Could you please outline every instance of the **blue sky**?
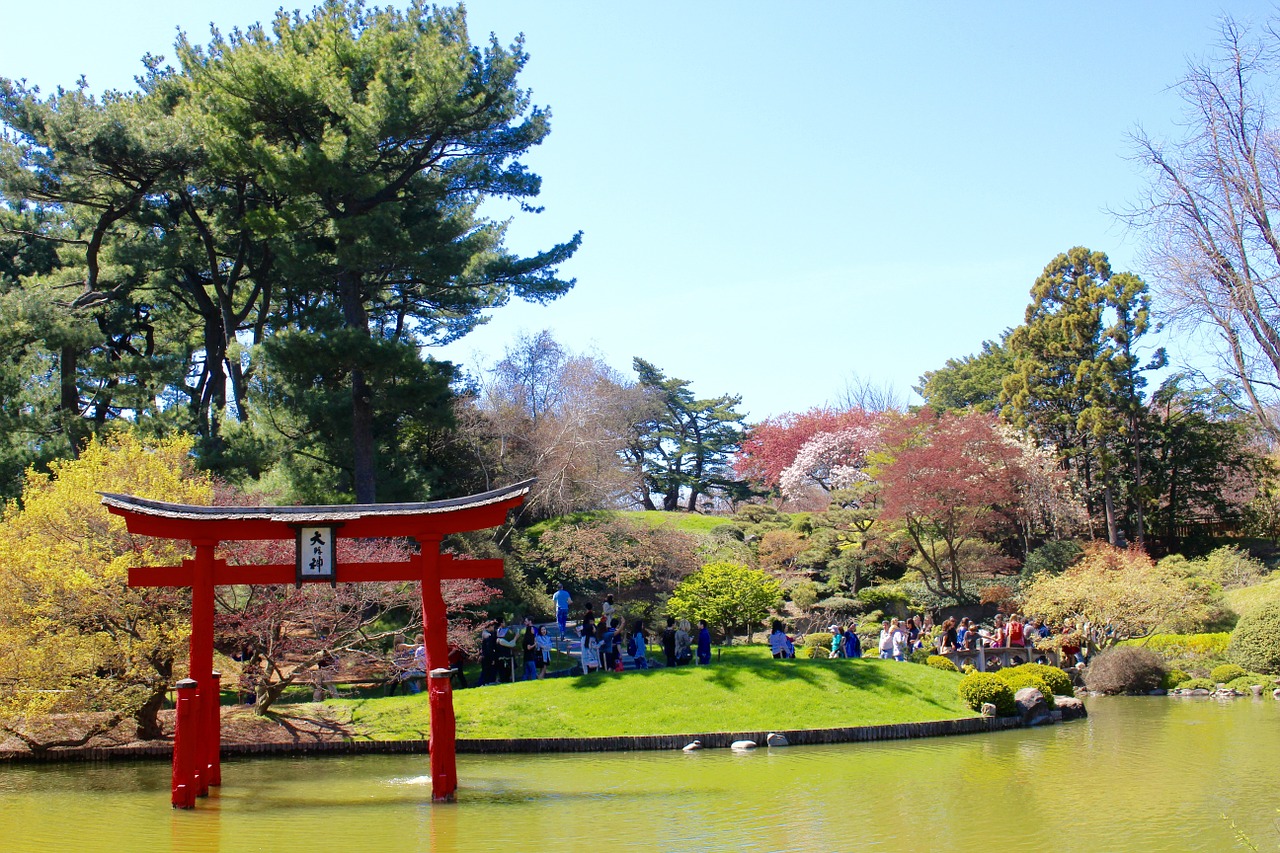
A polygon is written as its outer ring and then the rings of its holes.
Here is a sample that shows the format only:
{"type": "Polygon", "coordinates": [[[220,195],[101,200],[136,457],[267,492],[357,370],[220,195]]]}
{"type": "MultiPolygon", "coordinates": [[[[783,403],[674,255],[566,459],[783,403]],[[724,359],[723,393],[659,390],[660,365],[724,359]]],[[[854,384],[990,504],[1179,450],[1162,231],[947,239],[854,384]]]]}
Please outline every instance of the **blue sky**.
{"type": "MultiPolygon", "coordinates": [[[[1127,135],[1140,125],[1155,136],[1176,135],[1182,105],[1170,85],[1215,42],[1219,13],[1259,21],[1270,7],[1242,2],[1061,3],[655,2],[643,4],[474,0],[467,5],[473,41],[493,32],[506,44],[523,31],[531,58],[522,82],[553,115],[551,136],[526,161],[544,179],[541,215],[515,215],[508,245],[530,252],[584,231],[584,246],[562,272],[579,280],[571,294],[544,307],[512,303],[466,339],[433,354],[471,366],[495,360],[519,332],[548,328],[574,350],[592,350],[629,375],[632,356],[642,356],[707,396],[738,392],[753,420],[834,400],[851,375],[906,391],[921,375],[1020,322],[1033,279],[1054,255],[1077,244],[1108,252],[1115,268],[1137,271],[1141,235],[1128,233],[1110,212],[1136,200],[1143,178],[1129,160],[1127,135]]],[[[224,30],[273,17],[275,4],[245,0],[109,3],[71,1],[6,9],[0,33],[0,76],[23,77],[48,89],[86,75],[93,89],[130,88],[144,52],[170,55],[175,27],[203,42],[211,20],[224,30]]],[[[1189,351],[1176,340],[1165,340],[1175,358],[1189,351]]]]}

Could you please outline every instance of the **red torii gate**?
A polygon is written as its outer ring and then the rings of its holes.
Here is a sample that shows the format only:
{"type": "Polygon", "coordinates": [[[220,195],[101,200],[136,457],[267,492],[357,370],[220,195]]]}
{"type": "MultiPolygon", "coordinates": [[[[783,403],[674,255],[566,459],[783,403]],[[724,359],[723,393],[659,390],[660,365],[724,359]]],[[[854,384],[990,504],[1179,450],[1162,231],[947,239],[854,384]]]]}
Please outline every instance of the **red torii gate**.
{"type": "Polygon", "coordinates": [[[454,801],[456,792],[455,725],[448,657],[447,618],[439,581],[446,579],[503,577],[503,560],[458,560],[438,550],[446,534],[496,527],[504,522],[508,511],[521,505],[532,485],[532,480],[464,498],[419,503],[273,507],[193,506],[104,493],[101,500],[111,512],[125,517],[129,533],[191,542],[196,555],[179,566],[130,568],[129,587],[191,587],[192,597],[189,678],[179,682],[173,763],[172,806],[192,809],[196,797],[207,795],[210,786],[220,786],[220,676],[213,671],[214,589],[215,585],[409,581],[421,581],[430,719],[430,759],[433,801],[454,801]],[[414,538],[420,551],[408,561],[336,564],[333,538],[414,538]],[[296,564],[232,566],[214,556],[217,544],[227,540],[297,540],[299,544],[296,564]]]}

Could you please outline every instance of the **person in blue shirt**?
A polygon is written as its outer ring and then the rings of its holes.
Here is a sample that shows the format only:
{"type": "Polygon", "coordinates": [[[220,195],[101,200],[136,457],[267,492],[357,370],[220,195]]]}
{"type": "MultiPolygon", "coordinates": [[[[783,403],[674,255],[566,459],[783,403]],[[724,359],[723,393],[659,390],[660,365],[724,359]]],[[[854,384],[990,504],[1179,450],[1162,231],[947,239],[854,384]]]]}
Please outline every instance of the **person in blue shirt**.
{"type": "Polygon", "coordinates": [[[700,665],[708,665],[711,660],[711,636],[707,624],[705,620],[698,620],[699,627],[697,643],[697,663],[700,665]]]}
{"type": "Polygon", "coordinates": [[[566,631],[569,608],[572,600],[563,583],[561,583],[557,592],[553,594],[552,598],[556,608],[556,617],[560,632],[560,636],[563,638],[566,631]]]}
{"type": "Polygon", "coordinates": [[[847,658],[861,658],[862,654],[862,649],[860,639],[856,632],[856,623],[851,622],[844,633],[844,656],[847,658]]]}

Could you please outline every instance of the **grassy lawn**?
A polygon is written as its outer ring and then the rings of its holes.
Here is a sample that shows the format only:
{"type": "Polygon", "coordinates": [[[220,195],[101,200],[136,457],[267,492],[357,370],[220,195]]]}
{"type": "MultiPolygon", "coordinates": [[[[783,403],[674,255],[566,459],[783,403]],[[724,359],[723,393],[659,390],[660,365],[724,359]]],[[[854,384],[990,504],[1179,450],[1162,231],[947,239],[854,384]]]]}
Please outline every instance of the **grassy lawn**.
{"type": "Polygon", "coordinates": [[[1236,614],[1243,615],[1264,604],[1280,602],[1280,577],[1275,576],[1257,585],[1227,591],[1224,595],[1228,605],[1236,614]]]}
{"type": "MultiPolygon", "coordinates": [[[[719,663],[709,666],[571,677],[459,691],[454,694],[459,737],[478,738],[636,735],[742,730],[816,728],[938,720],[974,716],[957,696],[958,675],[918,665],[873,659],[773,661],[765,646],[726,648],[719,663]]],[[[349,711],[352,724],[375,740],[426,738],[428,730],[428,705],[424,695],[365,700],[336,700],[325,704],[349,711]]]]}
{"type": "Polygon", "coordinates": [[[652,528],[667,526],[680,531],[697,535],[708,535],[713,528],[729,522],[729,518],[722,516],[709,516],[696,513],[653,511],[628,511],[619,513],[623,517],[652,528]]]}

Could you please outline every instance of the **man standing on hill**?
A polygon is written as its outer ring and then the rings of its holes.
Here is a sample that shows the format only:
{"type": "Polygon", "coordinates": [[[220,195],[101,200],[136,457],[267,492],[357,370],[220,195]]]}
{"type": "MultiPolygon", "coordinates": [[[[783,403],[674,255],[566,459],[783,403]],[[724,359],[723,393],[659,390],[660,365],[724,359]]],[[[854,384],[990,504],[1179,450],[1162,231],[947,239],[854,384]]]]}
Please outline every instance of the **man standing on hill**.
{"type": "Polygon", "coordinates": [[[569,606],[573,600],[562,582],[557,591],[552,597],[556,610],[556,617],[562,639],[566,631],[569,606]]]}

